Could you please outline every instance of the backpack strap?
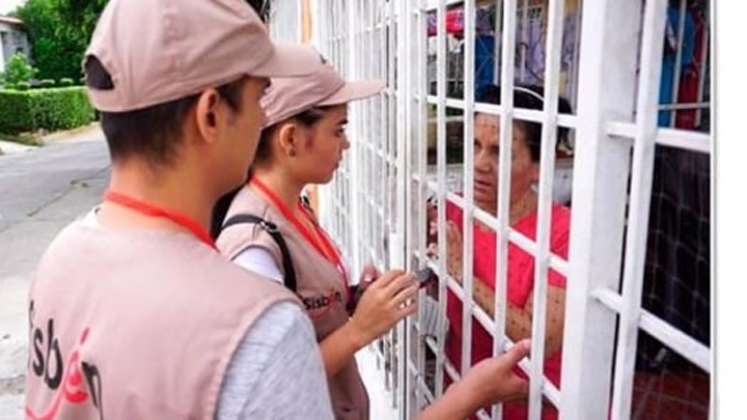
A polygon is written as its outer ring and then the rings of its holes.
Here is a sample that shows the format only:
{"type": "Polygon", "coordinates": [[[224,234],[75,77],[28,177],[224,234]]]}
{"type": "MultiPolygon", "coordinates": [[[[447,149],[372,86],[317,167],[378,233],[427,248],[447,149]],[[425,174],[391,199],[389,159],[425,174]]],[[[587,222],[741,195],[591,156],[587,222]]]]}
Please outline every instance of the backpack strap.
{"type": "Polygon", "coordinates": [[[247,223],[250,224],[257,224],[274,239],[280,250],[282,255],[282,262],[285,275],[284,280],[285,286],[295,294],[297,291],[296,276],[289,250],[285,241],[282,235],[275,224],[252,214],[237,214],[226,220],[222,227],[222,230],[234,225],[247,223]]]}

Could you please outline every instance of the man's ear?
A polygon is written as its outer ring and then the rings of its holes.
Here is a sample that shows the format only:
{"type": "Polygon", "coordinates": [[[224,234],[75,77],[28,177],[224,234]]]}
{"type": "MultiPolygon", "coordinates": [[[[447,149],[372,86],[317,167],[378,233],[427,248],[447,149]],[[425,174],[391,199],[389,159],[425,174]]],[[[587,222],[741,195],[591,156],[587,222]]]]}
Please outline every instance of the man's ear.
{"type": "Polygon", "coordinates": [[[220,96],[216,89],[211,88],[204,91],[199,97],[195,109],[195,120],[200,139],[205,142],[211,143],[217,141],[218,138],[220,109],[220,96]]]}

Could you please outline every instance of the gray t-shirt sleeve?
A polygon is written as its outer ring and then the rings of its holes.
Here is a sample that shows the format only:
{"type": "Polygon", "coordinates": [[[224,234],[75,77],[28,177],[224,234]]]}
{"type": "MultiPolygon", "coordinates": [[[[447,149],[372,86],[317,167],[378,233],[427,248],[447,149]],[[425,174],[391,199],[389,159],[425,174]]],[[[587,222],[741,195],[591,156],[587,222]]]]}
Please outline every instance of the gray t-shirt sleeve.
{"type": "Polygon", "coordinates": [[[219,397],[216,415],[216,420],[257,419],[333,419],[330,398],[321,356],[312,325],[300,307],[290,303],[279,303],[269,308],[248,330],[228,366],[219,397]]]}

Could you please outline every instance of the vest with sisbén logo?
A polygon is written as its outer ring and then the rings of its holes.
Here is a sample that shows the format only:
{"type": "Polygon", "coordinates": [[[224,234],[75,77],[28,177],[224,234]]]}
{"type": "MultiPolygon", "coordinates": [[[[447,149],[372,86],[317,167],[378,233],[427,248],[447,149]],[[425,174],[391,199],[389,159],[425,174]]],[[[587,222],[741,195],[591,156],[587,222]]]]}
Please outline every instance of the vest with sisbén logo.
{"type": "Polygon", "coordinates": [[[296,298],[281,286],[242,270],[188,233],[155,230],[117,229],[89,225],[79,221],[67,227],[52,243],[42,259],[32,283],[29,305],[29,334],[30,344],[27,376],[26,419],[213,419],[224,375],[232,355],[248,329],[269,306],[282,301],[299,302],[296,298]]]}

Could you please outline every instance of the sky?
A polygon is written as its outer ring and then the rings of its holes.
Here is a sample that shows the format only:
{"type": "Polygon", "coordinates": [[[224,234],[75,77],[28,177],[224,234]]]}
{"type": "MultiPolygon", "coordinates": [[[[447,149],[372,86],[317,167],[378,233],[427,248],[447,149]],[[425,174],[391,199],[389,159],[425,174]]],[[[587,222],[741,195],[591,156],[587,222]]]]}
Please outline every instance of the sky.
{"type": "Polygon", "coordinates": [[[0,0],[0,14],[7,14],[12,11],[16,9],[17,6],[25,2],[25,0],[0,0]]]}

